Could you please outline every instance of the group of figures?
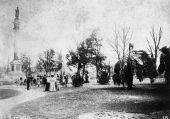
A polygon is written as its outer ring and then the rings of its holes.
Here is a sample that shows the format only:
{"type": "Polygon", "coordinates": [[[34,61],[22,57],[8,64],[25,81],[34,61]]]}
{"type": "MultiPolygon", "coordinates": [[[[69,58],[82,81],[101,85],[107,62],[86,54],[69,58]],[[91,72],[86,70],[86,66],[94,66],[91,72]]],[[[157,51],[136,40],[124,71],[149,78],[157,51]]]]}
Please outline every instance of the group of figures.
{"type": "Polygon", "coordinates": [[[115,64],[114,71],[113,80],[114,84],[118,85],[122,84],[124,88],[125,83],[127,85],[128,89],[132,89],[133,83],[133,77],[136,73],[137,80],[138,78],[140,82],[141,81],[146,77],[150,78],[152,84],[154,81],[154,77],[155,79],[158,75],[159,74],[163,74],[164,72],[164,77],[166,81],[167,84],[170,84],[170,48],[167,48],[166,46],[160,49],[161,53],[160,59],[160,63],[158,67],[158,69],[156,69],[156,66],[154,62],[154,59],[148,55],[145,51],[137,51],[136,50],[135,55],[138,55],[137,58],[133,56],[129,56],[126,60],[120,60],[115,64]],[[141,60],[141,64],[140,62],[141,60]]]}
{"type": "Polygon", "coordinates": [[[43,78],[43,82],[41,83],[43,83],[45,87],[45,91],[49,91],[53,92],[54,91],[59,90],[59,80],[56,80],[58,79],[53,76],[55,75],[51,75],[51,77],[48,77],[44,76],[43,78]]]}
{"type": "MultiPolygon", "coordinates": [[[[54,75],[48,76],[45,75],[38,78],[37,77],[37,82],[40,82],[40,85],[42,84],[45,88],[45,91],[51,91],[51,92],[59,90],[59,84],[63,85],[64,84],[67,88],[68,80],[68,76],[66,75],[63,77],[64,81],[62,80],[62,76],[60,76],[57,74],[56,78],[54,75]]],[[[27,85],[27,90],[31,89],[30,88],[30,85],[32,81],[33,83],[34,81],[33,77],[27,77],[26,83],[27,85]]],[[[37,83],[35,82],[37,84],[38,87],[39,85],[39,83],[37,83]]]]}
{"type": "Polygon", "coordinates": [[[126,64],[123,63],[126,63],[122,61],[118,61],[115,65],[114,70],[113,81],[116,86],[116,84],[118,85],[122,84],[124,88],[125,83],[126,84],[127,84],[129,89],[130,89],[132,88],[133,80],[134,64],[133,66],[132,62],[133,60],[129,57],[127,60],[126,64]]]}

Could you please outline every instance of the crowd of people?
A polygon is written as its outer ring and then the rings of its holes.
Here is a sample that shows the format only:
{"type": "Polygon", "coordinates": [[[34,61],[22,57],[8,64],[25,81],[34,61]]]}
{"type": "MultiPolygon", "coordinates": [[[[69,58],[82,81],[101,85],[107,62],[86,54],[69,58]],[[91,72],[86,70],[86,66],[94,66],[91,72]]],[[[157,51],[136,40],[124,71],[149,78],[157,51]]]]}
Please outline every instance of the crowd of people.
{"type": "Polygon", "coordinates": [[[44,76],[42,82],[43,86],[44,84],[45,90],[46,91],[55,91],[59,90],[59,80],[56,80],[58,79],[53,76],[55,75],[51,75],[51,77],[48,77],[44,76]]]}
{"type": "Polygon", "coordinates": [[[54,92],[52,91],[57,91],[59,90],[59,86],[60,84],[65,86],[66,87],[67,87],[68,81],[68,75],[58,75],[58,73],[55,77],[55,75],[48,76],[44,75],[45,76],[39,76],[39,74],[36,78],[32,76],[28,76],[27,78],[23,80],[22,77],[15,83],[18,85],[25,85],[27,86],[27,90],[31,89],[30,88],[30,86],[44,87],[44,91],[49,91],[54,92]]]}

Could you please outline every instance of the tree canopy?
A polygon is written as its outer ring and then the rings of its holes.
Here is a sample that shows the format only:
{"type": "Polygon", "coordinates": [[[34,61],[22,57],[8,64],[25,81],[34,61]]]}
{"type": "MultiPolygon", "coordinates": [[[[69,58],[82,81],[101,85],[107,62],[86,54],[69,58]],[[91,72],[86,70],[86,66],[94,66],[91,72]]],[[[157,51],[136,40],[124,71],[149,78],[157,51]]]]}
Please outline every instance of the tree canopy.
{"type": "Polygon", "coordinates": [[[43,55],[40,56],[38,62],[36,66],[37,71],[38,71],[42,72],[43,70],[46,74],[50,73],[49,74],[53,71],[57,71],[61,69],[62,67],[62,56],[59,52],[58,55],[57,59],[56,56],[55,58],[56,53],[53,49],[49,49],[45,51],[44,50],[43,55]]]}

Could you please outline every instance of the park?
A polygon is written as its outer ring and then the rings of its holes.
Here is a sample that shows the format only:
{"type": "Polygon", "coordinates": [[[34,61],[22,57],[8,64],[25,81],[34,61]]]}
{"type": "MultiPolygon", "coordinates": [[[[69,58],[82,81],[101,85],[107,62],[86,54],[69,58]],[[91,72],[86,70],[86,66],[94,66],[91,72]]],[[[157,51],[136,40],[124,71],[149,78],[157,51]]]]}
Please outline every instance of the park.
{"type": "Polygon", "coordinates": [[[97,1],[95,0],[78,1],[74,0],[32,1],[21,0],[11,1],[7,0],[5,3],[0,1],[0,5],[4,8],[0,13],[0,52],[1,56],[0,61],[0,119],[170,119],[170,60],[169,23],[168,21],[169,15],[166,9],[169,9],[169,2],[155,1],[132,1],[110,0],[106,1],[102,0],[97,1]]]}

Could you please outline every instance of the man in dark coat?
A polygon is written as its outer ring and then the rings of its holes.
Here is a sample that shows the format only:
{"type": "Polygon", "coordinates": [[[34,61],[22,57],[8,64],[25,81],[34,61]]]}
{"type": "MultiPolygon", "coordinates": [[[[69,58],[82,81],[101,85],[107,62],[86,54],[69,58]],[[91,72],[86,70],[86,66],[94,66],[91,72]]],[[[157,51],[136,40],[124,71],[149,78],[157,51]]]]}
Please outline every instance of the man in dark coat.
{"type": "Polygon", "coordinates": [[[43,78],[43,83],[45,87],[45,91],[49,91],[50,84],[51,83],[47,82],[47,78],[45,74],[43,78]]]}
{"type": "Polygon", "coordinates": [[[114,69],[113,81],[115,85],[118,84],[116,85],[120,85],[121,81],[120,80],[119,73],[121,69],[121,65],[120,67],[121,61],[119,61],[115,64],[114,69]]]}
{"type": "Polygon", "coordinates": [[[133,81],[133,70],[132,59],[129,57],[127,60],[127,65],[125,69],[125,72],[126,82],[128,86],[128,89],[132,89],[133,81]]]}
{"type": "Polygon", "coordinates": [[[27,78],[27,90],[31,89],[30,88],[30,84],[31,78],[29,75],[27,78]]]}
{"type": "Polygon", "coordinates": [[[42,78],[42,83],[44,86],[45,88],[47,81],[46,76],[45,74],[42,78]]]}
{"type": "Polygon", "coordinates": [[[160,64],[158,68],[158,72],[161,74],[164,73],[164,77],[166,81],[167,84],[170,84],[170,49],[165,46],[166,47],[161,48],[161,50],[160,50],[162,54],[161,53],[160,60],[160,64]]]}

